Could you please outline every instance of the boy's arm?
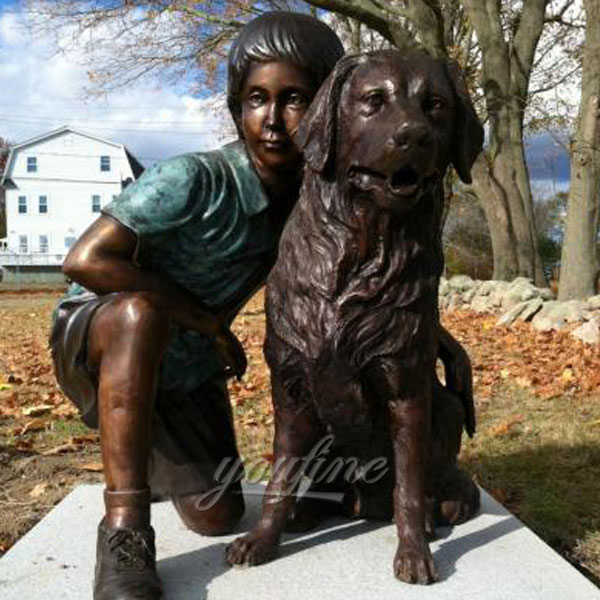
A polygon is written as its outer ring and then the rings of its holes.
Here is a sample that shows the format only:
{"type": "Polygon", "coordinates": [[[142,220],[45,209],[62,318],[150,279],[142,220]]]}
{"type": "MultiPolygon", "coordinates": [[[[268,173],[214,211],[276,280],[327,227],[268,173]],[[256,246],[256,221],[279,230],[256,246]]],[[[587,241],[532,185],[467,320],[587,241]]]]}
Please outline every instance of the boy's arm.
{"type": "Polygon", "coordinates": [[[63,271],[66,276],[99,295],[113,292],[130,291],[146,291],[155,294],[159,302],[163,304],[175,322],[183,328],[190,329],[215,338],[218,350],[225,365],[231,369],[234,375],[241,377],[246,368],[246,359],[240,344],[226,325],[222,317],[203,306],[197,297],[156,274],[136,266],[133,259],[137,243],[136,234],[110,216],[102,215],[86,230],[71,249],[67,256],[63,265],[63,271]]]}

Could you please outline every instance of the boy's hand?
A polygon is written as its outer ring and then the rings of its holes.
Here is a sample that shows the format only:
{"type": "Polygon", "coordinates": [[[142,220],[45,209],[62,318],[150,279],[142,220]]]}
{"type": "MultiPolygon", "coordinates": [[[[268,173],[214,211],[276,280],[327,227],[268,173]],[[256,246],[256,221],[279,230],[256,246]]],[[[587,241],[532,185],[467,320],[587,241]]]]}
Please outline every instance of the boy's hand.
{"type": "Polygon", "coordinates": [[[224,325],[215,337],[215,346],[220,359],[225,368],[225,373],[226,377],[235,376],[239,381],[247,369],[247,360],[244,349],[239,341],[229,328],[224,325]]]}

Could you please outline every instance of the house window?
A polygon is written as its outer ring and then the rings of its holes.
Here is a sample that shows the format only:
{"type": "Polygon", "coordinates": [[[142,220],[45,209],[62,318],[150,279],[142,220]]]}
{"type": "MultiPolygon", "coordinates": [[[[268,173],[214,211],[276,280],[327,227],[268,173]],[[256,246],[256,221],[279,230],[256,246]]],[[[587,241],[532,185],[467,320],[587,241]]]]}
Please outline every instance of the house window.
{"type": "Polygon", "coordinates": [[[27,172],[29,173],[33,173],[37,172],[37,157],[27,157],[27,172]]]}
{"type": "Polygon", "coordinates": [[[101,156],[100,159],[100,170],[104,172],[109,172],[111,169],[110,156],[101,156]]]}
{"type": "Polygon", "coordinates": [[[48,236],[46,235],[40,235],[39,238],[39,252],[42,253],[48,253],[49,244],[48,243],[48,236]]]}
{"type": "Polygon", "coordinates": [[[101,209],[101,202],[100,195],[92,195],[92,212],[95,213],[100,213],[101,209]]]}
{"type": "Polygon", "coordinates": [[[43,195],[39,197],[39,213],[42,214],[47,214],[48,212],[48,200],[47,196],[43,195]]]}
{"type": "Polygon", "coordinates": [[[28,253],[28,239],[27,235],[20,235],[19,238],[19,252],[22,253],[28,253]]]}
{"type": "Polygon", "coordinates": [[[26,214],[27,212],[27,197],[25,196],[19,196],[18,199],[18,213],[21,214],[26,214]]]}
{"type": "Polygon", "coordinates": [[[74,244],[76,240],[76,237],[74,236],[66,236],[64,240],[64,244],[66,249],[70,249],[74,244]]]}

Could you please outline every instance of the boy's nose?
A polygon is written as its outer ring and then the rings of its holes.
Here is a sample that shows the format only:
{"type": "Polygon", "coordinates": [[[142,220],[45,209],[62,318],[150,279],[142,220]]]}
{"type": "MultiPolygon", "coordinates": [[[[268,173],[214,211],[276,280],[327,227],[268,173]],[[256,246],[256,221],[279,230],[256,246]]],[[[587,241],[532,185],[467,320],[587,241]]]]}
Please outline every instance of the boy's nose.
{"type": "Polygon", "coordinates": [[[280,104],[277,102],[273,102],[269,105],[266,121],[266,126],[271,127],[275,127],[280,126],[283,120],[282,115],[282,110],[280,104]]]}

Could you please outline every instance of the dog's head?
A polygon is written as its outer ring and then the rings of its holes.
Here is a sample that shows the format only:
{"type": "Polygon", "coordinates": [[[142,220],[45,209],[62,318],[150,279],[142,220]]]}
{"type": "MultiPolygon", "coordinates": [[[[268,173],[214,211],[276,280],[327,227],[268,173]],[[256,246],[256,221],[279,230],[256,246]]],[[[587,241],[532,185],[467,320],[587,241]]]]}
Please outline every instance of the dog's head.
{"type": "Polygon", "coordinates": [[[433,59],[422,53],[402,54],[394,50],[343,57],[321,88],[301,124],[295,141],[302,150],[308,166],[326,178],[332,177],[356,193],[365,195],[381,208],[402,212],[413,207],[443,175],[448,165],[452,162],[461,180],[471,183],[470,170],[482,146],[483,129],[473,108],[459,68],[454,62],[433,59]]]}

